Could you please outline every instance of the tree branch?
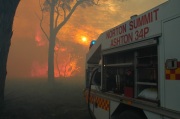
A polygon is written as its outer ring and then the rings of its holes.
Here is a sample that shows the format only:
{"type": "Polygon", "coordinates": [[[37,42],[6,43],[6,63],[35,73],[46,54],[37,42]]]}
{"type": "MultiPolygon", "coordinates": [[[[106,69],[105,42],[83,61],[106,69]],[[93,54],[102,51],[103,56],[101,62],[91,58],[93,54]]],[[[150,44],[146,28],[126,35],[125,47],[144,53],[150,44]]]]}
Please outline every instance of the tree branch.
{"type": "Polygon", "coordinates": [[[41,9],[42,15],[41,19],[40,20],[40,27],[47,39],[49,42],[49,38],[42,25],[44,18],[44,14],[43,9],[41,5],[40,0],[39,0],[39,4],[41,9]]]}
{"type": "Polygon", "coordinates": [[[97,0],[97,3],[94,2],[95,5],[98,5],[100,0],[97,0]]]}
{"type": "Polygon", "coordinates": [[[57,15],[55,19],[55,27],[57,27],[59,16],[60,15],[59,11],[59,7],[56,7],[57,13],[57,15]]]}
{"type": "Polygon", "coordinates": [[[46,1],[49,5],[53,4],[49,1],[51,0],[46,0],[46,1]]]}
{"type": "Polygon", "coordinates": [[[58,32],[62,27],[69,19],[72,15],[77,7],[78,6],[84,1],[77,1],[75,5],[73,7],[69,14],[68,14],[66,18],[65,16],[65,18],[55,29],[55,34],[59,33],[58,32]]]}
{"type": "Polygon", "coordinates": [[[62,5],[62,8],[64,12],[64,21],[66,17],[66,11],[64,7],[62,5]]]}

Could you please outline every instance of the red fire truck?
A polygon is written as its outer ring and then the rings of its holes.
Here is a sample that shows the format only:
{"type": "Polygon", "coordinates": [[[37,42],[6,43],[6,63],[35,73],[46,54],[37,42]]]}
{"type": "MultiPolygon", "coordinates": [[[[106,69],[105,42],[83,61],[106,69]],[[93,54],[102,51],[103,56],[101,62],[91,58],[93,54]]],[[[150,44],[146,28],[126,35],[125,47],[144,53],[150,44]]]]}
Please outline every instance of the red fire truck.
{"type": "Polygon", "coordinates": [[[84,93],[88,104],[91,115],[97,119],[180,119],[180,0],[170,0],[166,2],[154,8],[153,8],[142,14],[134,16],[129,20],[102,33],[98,38],[87,54],[86,59],[86,84],[84,93]]]}

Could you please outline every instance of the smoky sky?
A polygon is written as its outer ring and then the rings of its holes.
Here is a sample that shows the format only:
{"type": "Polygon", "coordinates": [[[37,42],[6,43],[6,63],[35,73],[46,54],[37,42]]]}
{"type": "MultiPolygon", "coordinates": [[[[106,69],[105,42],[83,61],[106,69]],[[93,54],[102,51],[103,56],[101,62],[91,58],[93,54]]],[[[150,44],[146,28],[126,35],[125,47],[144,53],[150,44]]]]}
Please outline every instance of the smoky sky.
{"type": "MultiPolygon", "coordinates": [[[[130,16],[144,12],[151,8],[160,4],[166,0],[158,0],[160,1],[154,0],[123,0],[123,2],[116,0],[111,0],[107,1],[105,0],[98,3],[100,4],[84,8],[79,6],[74,13],[68,22],[64,26],[60,31],[57,36],[60,41],[62,41],[69,50],[69,51],[76,55],[82,54],[80,59],[79,59],[81,63],[77,63],[80,68],[78,73],[83,76],[84,65],[85,59],[85,55],[87,52],[89,47],[87,43],[94,39],[97,39],[100,34],[104,31],[109,29],[119,24],[124,22],[130,18],[130,16]],[[79,42],[81,36],[85,36],[89,41],[85,44],[79,42]]],[[[41,14],[39,5],[38,0],[21,0],[16,12],[13,29],[13,36],[11,40],[11,45],[8,60],[7,72],[8,71],[7,78],[27,78],[31,77],[31,72],[33,67],[33,63],[38,62],[40,66],[47,62],[48,43],[39,26],[39,18],[41,14]],[[35,41],[37,34],[40,38],[44,40],[44,45],[39,47],[36,41],[35,41]]],[[[48,22],[46,22],[44,27],[48,30],[48,22]]]]}

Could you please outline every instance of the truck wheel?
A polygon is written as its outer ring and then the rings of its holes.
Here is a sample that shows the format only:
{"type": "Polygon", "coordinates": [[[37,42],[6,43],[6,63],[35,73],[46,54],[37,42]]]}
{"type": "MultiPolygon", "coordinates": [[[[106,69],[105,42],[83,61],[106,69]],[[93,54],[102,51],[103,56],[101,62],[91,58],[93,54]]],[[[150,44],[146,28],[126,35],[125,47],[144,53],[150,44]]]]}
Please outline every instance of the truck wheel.
{"type": "Polygon", "coordinates": [[[142,114],[137,111],[133,110],[125,110],[127,111],[123,111],[122,114],[121,112],[118,119],[146,119],[142,114]]]}

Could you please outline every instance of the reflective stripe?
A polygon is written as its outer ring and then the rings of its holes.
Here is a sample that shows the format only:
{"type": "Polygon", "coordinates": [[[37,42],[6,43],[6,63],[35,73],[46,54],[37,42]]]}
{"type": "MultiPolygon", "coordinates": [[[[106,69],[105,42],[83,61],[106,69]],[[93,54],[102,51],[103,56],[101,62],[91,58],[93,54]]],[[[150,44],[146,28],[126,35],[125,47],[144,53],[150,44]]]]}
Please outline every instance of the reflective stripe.
{"type": "Polygon", "coordinates": [[[166,69],[165,73],[167,81],[168,80],[180,80],[180,62],[178,62],[177,69],[166,69]]]}
{"type": "Polygon", "coordinates": [[[97,104],[97,106],[105,110],[109,110],[109,107],[110,101],[103,98],[97,97],[96,96],[95,101],[97,104]]]}
{"type": "MultiPolygon", "coordinates": [[[[99,97],[91,95],[90,98],[90,103],[97,105],[97,107],[101,108],[107,111],[110,109],[110,101],[106,99],[99,97]]],[[[88,102],[88,93],[86,93],[86,102],[88,102]]]]}

